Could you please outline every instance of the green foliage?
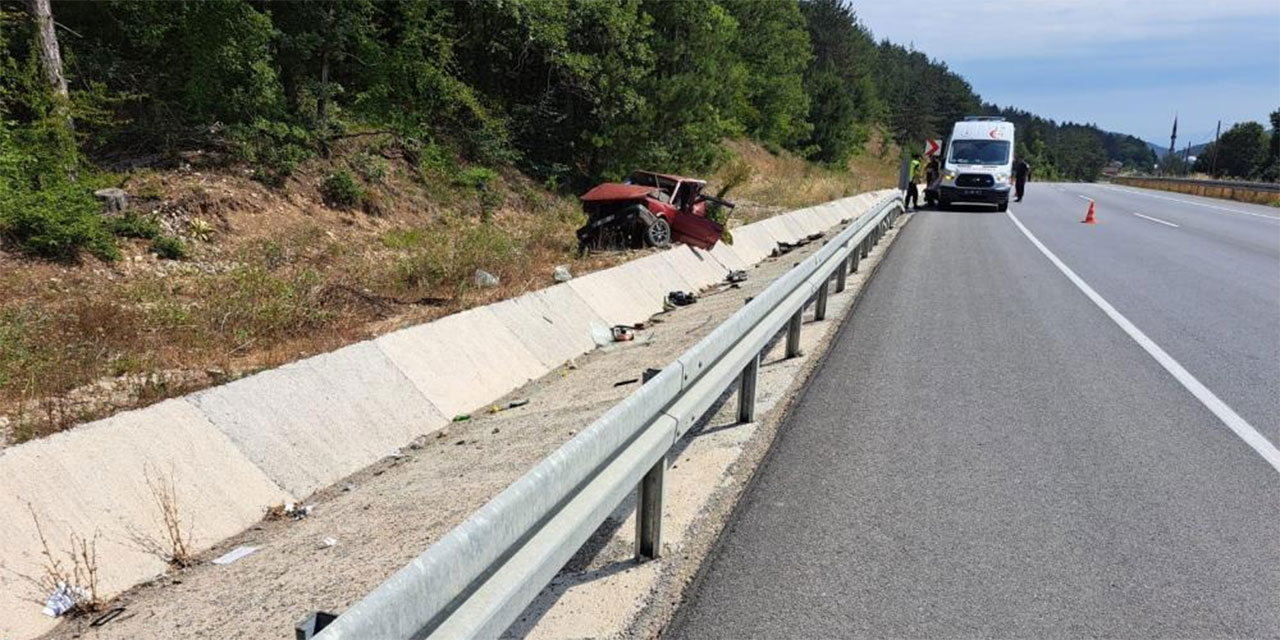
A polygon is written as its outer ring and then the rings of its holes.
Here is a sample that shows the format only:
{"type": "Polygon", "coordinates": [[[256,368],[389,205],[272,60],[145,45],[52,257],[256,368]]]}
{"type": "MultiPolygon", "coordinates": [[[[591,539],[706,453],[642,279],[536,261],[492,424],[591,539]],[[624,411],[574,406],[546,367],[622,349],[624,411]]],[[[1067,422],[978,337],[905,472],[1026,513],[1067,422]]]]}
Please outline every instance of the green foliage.
{"type": "Polygon", "coordinates": [[[298,165],[312,155],[310,134],[305,128],[283,122],[259,118],[249,123],[235,126],[232,130],[231,137],[238,155],[254,167],[254,178],[270,186],[280,186],[297,169],[298,165]]]}
{"type": "Polygon", "coordinates": [[[348,208],[358,205],[364,200],[366,194],[364,189],[352,174],[346,170],[339,170],[329,174],[321,185],[321,192],[326,202],[331,206],[348,208]]]}
{"type": "Polygon", "coordinates": [[[1255,178],[1260,176],[1265,168],[1268,158],[1268,136],[1262,125],[1256,122],[1245,122],[1236,124],[1222,134],[1220,140],[1215,144],[1208,145],[1198,156],[1194,165],[1195,171],[1208,173],[1212,168],[1217,176],[1240,178],[1255,178]]]}
{"type": "Polygon", "coordinates": [[[158,235],[153,239],[150,250],[161,258],[172,260],[180,260],[185,259],[188,255],[188,250],[184,242],[177,237],[165,235],[158,235]]]}
{"type": "Polygon", "coordinates": [[[162,232],[159,224],[153,217],[139,215],[135,212],[128,212],[122,215],[109,219],[107,225],[111,233],[120,237],[147,239],[154,239],[160,236],[162,232]]]}
{"type": "Polygon", "coordinates": [[[66,260],[75,259],[81,247],[103,260],[119,259],[119,251],[102,221],[99,204],[87,190],[71,182],[58,182],[40,189],[0,192],[0,235],[25,251],[38,256],[66,260]]]}

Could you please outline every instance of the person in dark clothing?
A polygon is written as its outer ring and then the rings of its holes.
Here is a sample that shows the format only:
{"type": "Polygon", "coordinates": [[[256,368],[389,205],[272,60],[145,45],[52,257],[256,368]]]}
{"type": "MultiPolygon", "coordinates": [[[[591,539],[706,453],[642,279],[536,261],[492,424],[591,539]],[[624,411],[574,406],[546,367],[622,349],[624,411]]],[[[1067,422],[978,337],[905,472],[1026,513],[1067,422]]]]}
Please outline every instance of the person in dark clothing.
{"type": "Polygon", "coordinates": [[[1030,176],[1031,168],[1029,164],[1022,158],[1017,158],[1014,163],[1013,167],[1015,180],[1015,194],[1017,203],[1022,201],[1026,183],[1030,176]]]}
{"type": "Polygon", "coordinates": [[[918,209],[918,188],[916,183],[919,178],[919,172],[921,164],[920,159],[920,154],[913,154],[910,162],[906,197],[904,200],[904,210],[913,210],[918,209]]]}

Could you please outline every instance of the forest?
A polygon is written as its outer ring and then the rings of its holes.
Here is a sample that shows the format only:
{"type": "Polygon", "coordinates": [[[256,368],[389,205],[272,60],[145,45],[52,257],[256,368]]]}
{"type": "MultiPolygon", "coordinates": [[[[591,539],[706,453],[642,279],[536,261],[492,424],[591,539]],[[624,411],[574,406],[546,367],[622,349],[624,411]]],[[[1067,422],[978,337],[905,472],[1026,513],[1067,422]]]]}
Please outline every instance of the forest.
{"type": "Polygon", "coordinates": [[[1141,167],[1154,159],[1136,138],[1102,132],[1092,125],[1053,122],[1016,109],[987,106],[966,80],[926,53],[874,38],[845,0],[512,0],[288,2],[209,0],[197,2],[4,0],[0,5],[0,235],[11,250],[65,260],[87,251],[109,261],[118,255],[113,238],[130,232],[104,223],[91,190],[112,184],[119,171],[172,165],[182,153],[196,151],[248,172],[263,184],[280,186],[303,161],[328,154],[343,139],[375,134],[391,134],[405,157],[425,167],[464,164],[483,175],[487,167],[514,167],[556,192],[573,193],[600,179],[620,177],[638,166],[696,174],[725,161],[725,141],[744,138],[837,168],[862,151],[875,130],[909,150],[919,148],[925,138],[944,137],[953,121],[977,113],[999,113],[1019,124],[1021,153],[1036,167],[1037,178],[1093,180],[1110,159],[1141,167]]]}

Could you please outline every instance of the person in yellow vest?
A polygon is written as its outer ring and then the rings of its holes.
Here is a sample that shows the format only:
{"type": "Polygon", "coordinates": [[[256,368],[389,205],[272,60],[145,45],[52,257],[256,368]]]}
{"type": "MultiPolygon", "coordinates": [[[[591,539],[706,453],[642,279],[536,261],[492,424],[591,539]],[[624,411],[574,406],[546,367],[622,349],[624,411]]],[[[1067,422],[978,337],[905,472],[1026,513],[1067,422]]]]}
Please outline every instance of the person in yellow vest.
{"type": "Polygon", "coordinates": [[[919,153],[914,153],[911,158],[906,196],[904,200],[904,210],[918,210],[918,190],[917,183],[920,178],[921,161],[919,153]]]}

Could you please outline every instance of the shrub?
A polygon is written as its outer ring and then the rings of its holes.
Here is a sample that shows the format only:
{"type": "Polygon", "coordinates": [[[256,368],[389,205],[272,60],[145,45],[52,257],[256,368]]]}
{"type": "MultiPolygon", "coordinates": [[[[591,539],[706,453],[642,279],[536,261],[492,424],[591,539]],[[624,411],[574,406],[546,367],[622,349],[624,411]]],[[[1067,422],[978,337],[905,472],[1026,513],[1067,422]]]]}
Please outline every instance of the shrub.
{"type": "Polygon", "coordinates": [[[119,259],[119,251],[100,214],[100,206],[87,190],[71,182],[58,182],[42,189],[0,193],[0,233],[22,250],[39,256],[56,259],[74,259],[81,248],[106,261],[119,259]]]}
{"type": "Polygon", "coordinates": [[[324,181],[321,187],[321,191],[325,200],[330,206],[341,207],[351,207],[360,204],[365,196],[364,190],[349,171],[339,170],[330,174],[324,181]]]}
{"type": "Polygon", "coordinates": [[[310,135],[304,128],[261,118],[248,125],[233,127],[231,136],[238,155],[254,167],[254,178],[270,186],[281,186],[288,177],[293,174],[299,164],[311,156],[312,152],[310,135]]]}
{"type": "Polygon", "coordinates": [[[109,219],[108,227],[114,235],[122,237],[146,239],[154,239],[161,235],[162,231],[154,217],[148,216],[141,216],[133,212],[109,219]]]}
{"type": "Polygon", "coordinates": [[[188,251],[184,242],[177,237],[165,235],[159,235],[153,239],[150,250],[158,255],[161,259],[180,260],[185,259],[188,255],[188,251]]]}

